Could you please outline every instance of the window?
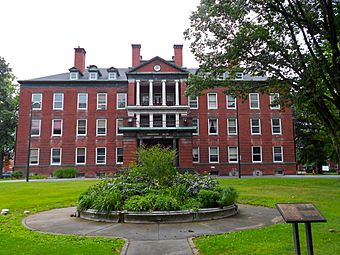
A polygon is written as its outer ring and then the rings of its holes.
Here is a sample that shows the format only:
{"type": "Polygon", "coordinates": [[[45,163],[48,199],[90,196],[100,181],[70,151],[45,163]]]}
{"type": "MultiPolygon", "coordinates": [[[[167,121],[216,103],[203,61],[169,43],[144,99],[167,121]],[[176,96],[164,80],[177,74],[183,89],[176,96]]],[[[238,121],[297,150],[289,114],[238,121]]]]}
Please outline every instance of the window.
{"type": "Polygon", "coordinates": [[[108,74],[108,78],[109,80],[113,80],[117,79],[117,76],[115,72],[109,72],[108,74]]]}
{"type": "Polygon", "coordinates": [[[270,109],[280,109],[280,104],[277,102],[276,102],[279,98],[279,93],[273,93],[271,94],[270,95],[270,109]]]}
{"type": "Polygon", "coordinates": [[[106,148],[96,148],[96,164],[106,164],[106,148]]]}
{"type": "Polygon", "coordinates": [[[52,136],[61,136],[62,134],[62,120],[60,119],[54,119],[56,120],[52,120],[52,136]]]}
{"type": "Polygon", "coordinates": [[[123,158],[124,160],[123,155],[123,148],[116,148],[116,163],[119,164],[123,164],[123,158]]]}
{"type": "Polygon", "coordinates": [[[33,94],[32,95],[32,110],[41,110],[42,108],[42,94],[40,93],[35,93],[33,94]]]}
{"type": "Polygon", "coordinates": [[[235,118],[230,118],[228,119],[227,120],[227,131],[228,135],[237,135],[237,119],[235,118]]]}
{"type": "Polygon", "coordinates": [[[197,127],[196,132],[193,133],[193,135],[198,135],[199,133],[199,119],[197,118],[192,118],[192,125],[193,127],[197,127]]]}
{"type": "Polygon", "coordinates": [[[123,132],[120,131],[119,128],[124,126],[124,124],[123,119],[117,119],[116,122],[116,134],[119,135],[123,135],[123,132]]]}
{"type": "Polygon", "coordinates": [[[273,118],[272,120],[271,118],[272,130],[272,134],[275,135],[280,135],[282,133],[281,128],[281,119],[279,118],[273,118]]]}
{"type": "Polygon", "coordinates": [[[56,110],[63,110],[63,102],[64,94],[62,93],[54,93],[53,98],[53,109],[56,110]]]}
{"type": "Polygon", "coordinates": [[[87,110],[88,96],[88,94],[86,93],[78,93],[78,110],[87,110]]]}
{"type": "Polygon", "coordinates": [[[208,119],[208,134],[211,135],[217,135],[218,133],[218,119],[214,118],[210,118],[212,119],[208,119]]]}
{"type": "Polygon", "coordinates": [[[217,147],[209,147],[209,163],[218,163],[219,161],[219,148],[217,147]]]}
{"type": "Polygon", "coordinates": [[[61,163],[61,148],[51,148],[51,165],[60,165],[61,163]]]}
{"type": "Polygon", "coordinates": [[[188,99],[188,103],[191,109],[198,109],[198,97],[193,97],[189,96],[188,99]]]}
{"type": "Polygon", "coordinates": [[[228,162],[231,163],[237,163],[238,161],[238,148],[236,147],[228,147],[228,162]]]}
{"type": "Polygon", "coordinates": [[[97,127],[96,131],[97,129],[96,135],[99,136],[105,136],[106,134],[106,128],[107,120],[105,119],[97,119],[97,127]]]}
{"type": "Polygon", "coordinates": [[[261,132],[260,119],[252,119],[250,120],[251,128],[251,134],[253,135],[257,135],[261,134],[261,132]]]}
{"type": "Polygon", "coordinates": [[[208,99],[208,109],[217,109],[217,94],[215,93],[209,93],[208,95],[207,93],[208,99]]]}
{"type": "Polygon", "coordinates": [[[118,93],[117,96],[117,109],[124,109],[126,106],[126,93],[118,93]]]}
{"type": "Polygon", "coordinates": [[[107,93],[98,93],[97,96],[97,110],[106,110],[107,108],[107,93]]]}
{"type": "Polygon", "coordinates": [[[252,147],[252,162],[255,163],[261,163],[262,161],[262,148],[263,147],[259,146],[254,147],[256,146],[252,147]]]}
{"type": "Polygon", "coordinates": [[[194,147],[192,151],[193,161],[193,163],[199,163],[199,147],[194,147]]]}
{"type": "Polygon", "coordinates": [[[282,146],[278,146],[280,147],[273,147],[273,162],[283,162],[283,150],[282,146]]]}
{"type": "Polygon", "coordinates": [[[243,80],[244,74],[241,72],[237,72],[235,78],[237,80],[243,80]]]}
{"type": "Polygon", "coordinates": [[[78,72],[70,72],[70,80],[77,80],[78,78],[78,72]]]}
{"type": "Polygon", "coordinates": [[[77,136],[86,136],[87,132],[87,120],[85,119],[78,119],[77,122],[77,136]]]}
{"type": "Polygon", "coordinates": [[[41,122],[41,120],[32,120],[31,136],[40,136],[41,122]]]}
{"type": "Polygon", "coordinates": [[[236,109],[236,97],[231,95],[227,95],[226,97],[227,105],[227,109],[236,109]]]}
{"type": "Polygon", "coordinates": [[[97,72],[90,72],[89,75],[89,79],[92,80],[97,80],[98,76],[97,72]]]}
{"type": "Polygon", "coordinates": [[[257,93],[250,93],[249,95],[250,109],[258,109],[260,108],[259,101],[259,94],[257,93]]]}
{"type": "Polygon", "coordinates": [[[86,148],[77,148],[76,151],[76,164],[85,164],[86,162],[86,148]]]}
{"type": "Polygon", "coordinates": [[[39,163],[39,148],[31,148],[30,151],[30,165],[38,165],[39,163]]]}

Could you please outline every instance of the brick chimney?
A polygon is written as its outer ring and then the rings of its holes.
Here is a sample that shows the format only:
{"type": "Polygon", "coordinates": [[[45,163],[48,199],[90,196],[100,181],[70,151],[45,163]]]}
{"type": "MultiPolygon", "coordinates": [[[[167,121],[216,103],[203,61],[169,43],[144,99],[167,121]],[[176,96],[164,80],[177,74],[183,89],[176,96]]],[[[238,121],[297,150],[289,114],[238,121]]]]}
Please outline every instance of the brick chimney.
{"type": "Polygon", "coordinates": [[[183,57],[182,53],[183,45],[181,45],[175,44],[174,47],[174,58],[173,56],[174,61],[177,66],[182,66],[183,64],[183,57]]]}
{"type": "Polygon", "coordinates": [[[84,73],[85,69],[85,58],[86,52],[84,48],[80,48],[80,46],[77,47],[79,48],[74,48],[75,52],[74,63],[74,67],[75,67],[82,73],[84,73]]]}
{"type": "Polygon", "coordinates": [[[140,53],[141,45],[139,44],[133,44],[131,45],[132,47],[132,67],[134,67],[140,65],[141,58],[140,53]]]}

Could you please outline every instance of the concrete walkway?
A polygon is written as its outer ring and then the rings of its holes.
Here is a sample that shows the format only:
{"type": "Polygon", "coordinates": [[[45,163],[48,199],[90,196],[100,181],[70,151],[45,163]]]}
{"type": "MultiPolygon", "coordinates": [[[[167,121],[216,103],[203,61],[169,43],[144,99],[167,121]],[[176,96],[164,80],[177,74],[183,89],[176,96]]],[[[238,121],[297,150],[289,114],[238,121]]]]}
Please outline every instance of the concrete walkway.
{"type": "Polygon", "coordinates": [[[136,254],[141,255],[145,254],[150,255],[173,254],[180,255],[185,255],[194,254],[193,245],[190,238],[196,236],[217,234],[267,226],[278,222],[282,219],[277,210],[259,206],[239,205],[239,214],[235,216],[225,219],[191,223],[169,224],[129,224],[96,222],[90,221],[75,217],[70,217],[75,211],[75,207],[56,209],[39,213],[29,216],[23,220],[23,224],[29,229],[46,233],[56,233],[80,235],[91,236],[116,237],[120,237],[128,240],[127,244],[123,250],[122,254],[132,255],[136,254]]]}

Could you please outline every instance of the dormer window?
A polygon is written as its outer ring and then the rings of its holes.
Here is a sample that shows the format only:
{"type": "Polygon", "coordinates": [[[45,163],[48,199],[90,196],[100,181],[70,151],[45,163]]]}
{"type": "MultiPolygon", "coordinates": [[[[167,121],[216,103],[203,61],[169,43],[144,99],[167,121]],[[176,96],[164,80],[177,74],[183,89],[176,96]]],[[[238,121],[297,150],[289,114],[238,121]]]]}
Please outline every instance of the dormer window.
{"type": "Polygon", "coordinates": [[[117,79],[117,75],[116,72],[109,72],[108,75],[108,79],[111,80],[116,80],[117,79]]]}
{"type": "Polygon", "coordinates": [[[88,65],[89,80],[96,80],[102,75],[100,71],[96,65],[90,65],[89,67],[88,65]]]}
{"type": "Polygon", "coordinates": [[[89,79],[92,80],[97,80],[98,78],[98,73],[96,72],[90,72],[89,75],[89,79]]]}
{"type": "Polygon", "coordinates": [[[243,80],[243,76],[244,76],[242,72],[237,72],[236,74],[236,78],[235,76],[236,80],[243,80]]]}
{"type": "Polygon", "coordinates": [[[78,72],[70,72],[70,80],[78,80],[78,72]]]}

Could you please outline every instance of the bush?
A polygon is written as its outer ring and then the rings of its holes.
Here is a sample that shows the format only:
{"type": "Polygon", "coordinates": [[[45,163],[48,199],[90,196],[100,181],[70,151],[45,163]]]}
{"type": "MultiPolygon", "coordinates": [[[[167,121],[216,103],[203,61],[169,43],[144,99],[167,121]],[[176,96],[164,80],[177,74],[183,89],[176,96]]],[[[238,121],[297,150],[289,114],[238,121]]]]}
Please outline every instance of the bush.
{"type": "Polygon", "coordinates": [[[131,211],[140,212],[144,211],[148,211],[153,210],[153,205],[156,198],[154,195],[150,194],[149,194],[145,196],[138,196],[140,195],[133,196],[127,200],[126,200],[124,205],[124,209],[131,211]]]}
{"type": "Polygon", "coordinates": [[[75,178],[78,173],[78,170],[74,168],[61,168],[59,169],[58,169],[53,172],[53,176],[57,178],[75,178]]]}
{"type": "Polygon", "coordinates": [[[178,201],[174,198],[168,195],[160,194],[159,196],[158,194],[156,201],[155,201],[153,209],[157,211],[171,211],[180,209],[180,207],[178,201]]]}
{"type": "Polygon", "coordinates": [[[228,187],[226,188],[220,188],[218,189],[219,193],[219,197],[217,201],[218,205],[222,207],[224,206],[233,205],[231,204],[235,203],[236,199],[238,196],[238,194],[236,190],[232,187],[228,187]]]}
{"type": "Polygon", "coordinates": [[[21,171],[15,171],[12,173],[12,177],[16,178],[17,179],[24,177],[23,176],[23,172],[21,171]]]}
{"type": "Polygon", "coordinates": [[[219,192],[215,190],[200,190],[200,191],[198,194],[198,200],[203,208],[208,208],[217,207],[218,205],[217,201],[219,198],[219,192]]]}

